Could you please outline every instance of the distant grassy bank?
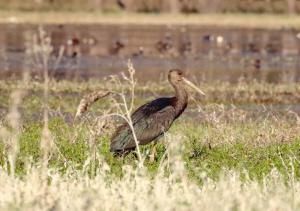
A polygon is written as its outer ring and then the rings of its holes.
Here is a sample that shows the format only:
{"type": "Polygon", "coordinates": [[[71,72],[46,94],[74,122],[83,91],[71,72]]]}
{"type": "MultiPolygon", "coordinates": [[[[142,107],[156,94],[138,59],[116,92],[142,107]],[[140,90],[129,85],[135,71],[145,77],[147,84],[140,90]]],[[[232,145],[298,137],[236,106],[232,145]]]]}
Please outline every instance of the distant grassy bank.
{"type": "Polygon", "coordinates": [[[0,23],[22,23],[43,24],[58,23],[90,24],[95,23],[118,24],[166,24],[170,25],[175,24],[208,25],[212,25],[226,27],[235,27],[258,28],[269,28],[273,29],[286,28],[300,28],[300,15],[290,15],[280,14],[276,15],[266,14],[192,14],[188,15],[180,14],[169,14],[165,13],[161,14],[129,13],[121,12],[116,13],[90,12],[83,12],[79,11],[69,12],[56,11],[44,12],[32,12],[9,10],[0,11],[0,23]]]}
{"type": "Polygon", "coordinates": [[[118,12],[122,11],[127,12],[135,12],[158,13],[164,12],[181,13],[213,13],[230,13],[234,12],[247,13],[255,13],[259,14],[263,13],[286,14],[291,14],[300,13],[300,4],[298,0],[221,0],[146,0],[72,0],[16,0],[0,0],[0,8],[3,9],[27,11],[37,11],[41,10],[46,11],[56,10],[63,11],[95,11],[118,12]]]}

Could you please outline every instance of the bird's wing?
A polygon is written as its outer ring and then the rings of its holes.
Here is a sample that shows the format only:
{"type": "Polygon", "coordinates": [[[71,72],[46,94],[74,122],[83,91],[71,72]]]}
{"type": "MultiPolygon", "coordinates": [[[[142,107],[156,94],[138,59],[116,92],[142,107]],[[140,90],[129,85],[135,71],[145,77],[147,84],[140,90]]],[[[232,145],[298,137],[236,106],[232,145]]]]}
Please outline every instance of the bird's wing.
{"type": "MultiPolygon", "coordinates": [[[[156,100],[142,106],[133,113],[132,117],[133,127],[139,144],[146,144],[150,142],[162,134],[169,129],[171,125],[175,118],[175,110],[173,106],[171,106],[169,98],[162,98],[157,100],[156,100]]],[[[119,151],[128,149],[135,148],[136,145],[133,136],[132,132],[128,124],[122,124],[118,129],[112,139],[111,146],[111,151],[119,151]]]]}
{"type": "Polygon", "coordinates": [[[175,118],[175,111],[174,107],[170,106],[168,106],[158,111],[151,114],[147,117],[143,119],[140,119],[138,123],[134,123],[134,127],[137,138],[140,144],[146,144],[153,140],[154,139],[168,130],[172,124],[175,118]]]}

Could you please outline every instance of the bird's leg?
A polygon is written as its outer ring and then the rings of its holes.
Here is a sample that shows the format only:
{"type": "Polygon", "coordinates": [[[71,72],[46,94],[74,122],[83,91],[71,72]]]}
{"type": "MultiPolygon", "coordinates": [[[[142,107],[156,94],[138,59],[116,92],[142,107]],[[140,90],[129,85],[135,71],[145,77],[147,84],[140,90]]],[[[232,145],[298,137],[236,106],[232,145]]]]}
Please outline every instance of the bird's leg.
{"type": "Polygon", "coordinates": [[[122,163],[123,166],[125,163],[125,159],[126,155],[122,155],[121,157],[122,163]]]}
{"type": "Polygon", "coordinates": [[[150,163],[153,163],[155,160],[155,158],[157,154],[156,148],[157,144],[157,141],[154,141],[151,151],[151,153],[149,157],[150,159],[150,163]]]}
{"type": "Polygon", "coordinates": [[[133,154],[134,158],[138,160],[138,155],[136,151],[135,151],[131,154],[133,154]]]}

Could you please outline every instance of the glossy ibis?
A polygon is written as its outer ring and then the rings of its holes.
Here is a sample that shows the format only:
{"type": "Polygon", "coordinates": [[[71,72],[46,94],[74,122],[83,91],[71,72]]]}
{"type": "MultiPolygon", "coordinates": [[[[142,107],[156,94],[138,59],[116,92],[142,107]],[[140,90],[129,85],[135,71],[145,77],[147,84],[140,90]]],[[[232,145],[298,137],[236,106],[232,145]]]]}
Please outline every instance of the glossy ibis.
{"type": "MultiPolygon", "coordinates": [[[[164,134],[170,127],[174,121],[176,119],[181,115],[187,106],[188,100],[188,95],[186,90],[183,84],[187,84],[195,88],[200,93],[204,95],[204,93],[189,81],[183,77],[183,71],[176,69],[171,69],[168,74],[168,79],[170,83],[173,87],[175,91],[175,97],[165,97],[156,99],[143,105],[136,110],[131,116],[134,130],[137,140],[140,145],[144,145],[151,142],[160,136],[164,134]]],[[[110,147],[110,151],[117,155],[121,155],[126,154],[132,150],[136,149],[136,143],[129,125],[125,123],[118,127],[112,138],[110,147]]]]}

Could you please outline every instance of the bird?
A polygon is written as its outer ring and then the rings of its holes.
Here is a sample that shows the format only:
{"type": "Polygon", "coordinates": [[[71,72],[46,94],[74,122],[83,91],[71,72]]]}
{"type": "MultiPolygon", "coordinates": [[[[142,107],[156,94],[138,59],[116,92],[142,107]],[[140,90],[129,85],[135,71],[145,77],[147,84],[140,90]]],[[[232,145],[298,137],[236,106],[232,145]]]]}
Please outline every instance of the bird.
{"type": "MultiPolygon", "coordinates": [[[[184,77],[183,71],[179,69],[171,69],[168,73],[168,80],[175,90],[175,96],[171,97],[162,97],[149,102],[141,106],[131,114],[132,125],[139,145],[146,145],[162,136],[166,132],[167,132],[175,120],[183,113],[187,106],[188,102],[188,94],[184,85],[185,84],[189,85],[197,90],[201,94],[205,95],[202,91],[184,77]]],[[[127,122],[123,122],[116,130],[111,139],[110,150],[115,155],[125,155],[136,149],[136,142],[130,126],[127,122]]]]}

